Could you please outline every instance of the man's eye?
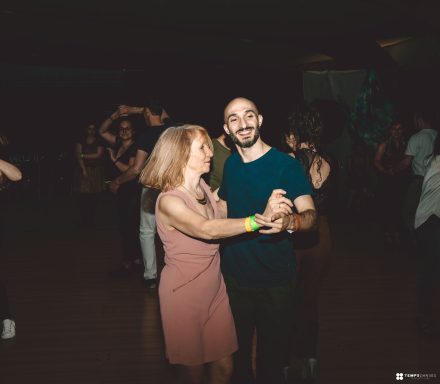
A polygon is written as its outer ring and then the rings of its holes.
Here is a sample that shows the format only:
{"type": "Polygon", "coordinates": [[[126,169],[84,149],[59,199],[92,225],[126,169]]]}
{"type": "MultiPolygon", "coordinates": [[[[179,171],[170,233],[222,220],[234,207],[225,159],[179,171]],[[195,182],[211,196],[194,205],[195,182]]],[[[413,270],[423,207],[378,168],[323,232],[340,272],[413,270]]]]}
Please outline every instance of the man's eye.
{"type": "Polygon", "coordinates": [[[230,122],[235,122],[238,120],[235,118],[231,119],[230,118],[230,122]]]}

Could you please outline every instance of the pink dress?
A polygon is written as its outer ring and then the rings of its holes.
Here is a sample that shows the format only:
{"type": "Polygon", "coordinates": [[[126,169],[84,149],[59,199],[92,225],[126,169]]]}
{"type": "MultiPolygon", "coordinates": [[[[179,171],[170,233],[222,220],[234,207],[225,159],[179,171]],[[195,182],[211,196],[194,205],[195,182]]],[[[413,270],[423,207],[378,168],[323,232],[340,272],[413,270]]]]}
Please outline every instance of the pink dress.
{"type": "MultiPolygon", "coordinates": [[[[160,309],[165,339],[166,351],[170,364],[196,365],[218,360],[235,352],[238,348],[235,327],[223,278],[220,271],[220,265],[219,244],[192,238],[177,230],[168,230],[157,216],[157,229],[164,246],[165,256],[165,266],[162,271],[159,288],[160,309]]],[[[196,202],[187,194],[179,190],[174,190],[159,194],[156,205],[163,195],[173,195],[182,198],[190,209],[196,210],[195,206],[196,202]]],[[[220,218],[214,198],[208,186],[201,179],[201,184],[214,208],[215,218],[220,218]]]]}

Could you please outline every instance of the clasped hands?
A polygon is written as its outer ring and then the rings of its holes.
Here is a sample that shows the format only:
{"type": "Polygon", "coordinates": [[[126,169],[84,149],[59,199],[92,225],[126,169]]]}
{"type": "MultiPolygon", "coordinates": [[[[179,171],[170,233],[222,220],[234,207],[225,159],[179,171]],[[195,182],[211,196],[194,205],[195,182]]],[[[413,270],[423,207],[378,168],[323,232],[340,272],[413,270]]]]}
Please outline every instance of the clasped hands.
{"type": "Polygon", "coordinates": [[[255,221],[260,227],[266,229],[260,229],[258,233],[269,234],[280,233],[287,229],[290,222],[290,217],[293,212],[292,210],[293,204],[291,200],[285,197],[286,191],[281,189],[275,189],[269,198],[263,214],[255,214],[255,221]]]}

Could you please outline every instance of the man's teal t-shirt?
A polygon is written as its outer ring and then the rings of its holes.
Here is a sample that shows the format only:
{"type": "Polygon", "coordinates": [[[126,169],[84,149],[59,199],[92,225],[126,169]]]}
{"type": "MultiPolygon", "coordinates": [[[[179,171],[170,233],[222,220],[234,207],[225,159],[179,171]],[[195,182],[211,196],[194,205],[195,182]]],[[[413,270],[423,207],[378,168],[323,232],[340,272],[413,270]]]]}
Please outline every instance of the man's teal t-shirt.
{"type": "MultiPolygon", "coordinates": [[[[312,194],[310,184],[300,163],[290,156],[272,147],[268,152],[258,159],[245,164],[238,153],[232,154],[227,160],[224,167],[223,181],[218,193],[219,197],[227,202],[228,218],[240,218],[259,213],[263,213],[269,197],[274,189],[282,188],[288,193],[284,195],[293,201],[299,196],[312,194]]],[[[279,234],[267,235],[256,233],[248,233],[228,239],[224,243],[221,259],[222,273],[234,278],[240,286],[261,287],[278,286],[286,284],[293,279],[296,264],[293,247],[294,235],[285,231],[279,234]]]]}

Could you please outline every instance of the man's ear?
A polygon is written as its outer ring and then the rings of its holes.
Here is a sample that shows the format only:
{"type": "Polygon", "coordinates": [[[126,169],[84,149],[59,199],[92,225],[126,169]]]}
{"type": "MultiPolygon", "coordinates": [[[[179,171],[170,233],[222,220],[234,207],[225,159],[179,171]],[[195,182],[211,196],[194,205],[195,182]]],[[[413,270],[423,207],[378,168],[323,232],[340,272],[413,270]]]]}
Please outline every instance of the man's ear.
{"type": "Polygon", "coordinates": [[[230,136],[230,132],[228,128],[226,122],[223,126],[224,130],[228,136],[229,134],[230,136]]]}
{"type": "Polygon", "coordinates": [[[259,114],[258,117],[259,128],[261,128],[263,121],[263,116],[259,114]]]}

